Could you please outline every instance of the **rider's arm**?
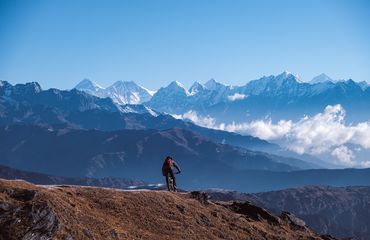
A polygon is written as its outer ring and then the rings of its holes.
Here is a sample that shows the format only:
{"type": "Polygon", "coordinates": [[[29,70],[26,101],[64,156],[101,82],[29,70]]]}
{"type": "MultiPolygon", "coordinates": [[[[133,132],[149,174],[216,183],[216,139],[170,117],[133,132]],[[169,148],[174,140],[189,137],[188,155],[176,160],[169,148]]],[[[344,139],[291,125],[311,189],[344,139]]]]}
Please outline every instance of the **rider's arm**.
{"type": "Polygon", "coordinates": [[[174,160],[173,165],[177,170],[179,172],[181,172],[181,170],[178,164],[177,164],[174,160]]]}

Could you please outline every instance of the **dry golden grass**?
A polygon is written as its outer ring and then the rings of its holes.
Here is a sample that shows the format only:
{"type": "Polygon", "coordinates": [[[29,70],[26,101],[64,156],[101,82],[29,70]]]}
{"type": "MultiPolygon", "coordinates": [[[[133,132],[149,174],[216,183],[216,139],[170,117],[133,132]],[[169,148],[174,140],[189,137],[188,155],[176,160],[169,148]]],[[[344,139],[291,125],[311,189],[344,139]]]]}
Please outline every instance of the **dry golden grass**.
{"type": "Polygon", "coordinates": [[[60,186],[50,187],[41,187],[22,181],[14,181],[0,180],[0,203],[5,203],[12,207],[9,211],[0,209],[0,239],[11,236],[11,239],[21,239],[30,229],[30,225],[34,224],[30,219],[27,209],[35,209],[40,206],[44,209],[49,209],[56,217],[55,225],[57,225],[57,229],[50,227],[50,238],[55,239],[97,239],[107,240],[112,239],[323,239],[310,230],[293,230],[289,224],[285,222],[277,225],[272,224],[265,220],[254,220],[234,212],[227,207],[229,203],[221,203],[211,202],[207,204],[203,204],[188,193],[172,193],[160,191],[127,191],[89,187],[64,187],[60,186]],[[24,212],[18,216],[13,215],[13,221],[17,222],[17,218],[22,219],[21,223],[4,224],[1,218],[6,212],[13,211],[17,208],[22,208],[24,212]],[[14,192],[23,190],[35,190],[36,194],[30,201],[18,196],[14,197],[14,192]]]}

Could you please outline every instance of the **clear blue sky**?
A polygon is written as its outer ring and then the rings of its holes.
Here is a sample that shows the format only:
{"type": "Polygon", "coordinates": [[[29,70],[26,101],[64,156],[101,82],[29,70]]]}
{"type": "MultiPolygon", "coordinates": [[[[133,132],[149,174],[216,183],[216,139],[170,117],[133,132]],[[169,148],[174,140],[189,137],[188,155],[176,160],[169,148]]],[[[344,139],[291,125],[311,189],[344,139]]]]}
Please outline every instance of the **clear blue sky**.
{"type": "Polygon", "coordinates": [[[340,0],[275,1],[189,0],[162,0],[98,1],[87,0],[7,1],[0,0],[0,79],[13,83],[37,81],[45,88],[55,87],[64,89],[73,87],[84,78],[92,79],[104,86],[109,85],[118,80],[132,80],[151,89],[156,89],[174,80],[178,80],[188,86],[195,80],[204,82],[211,78],[229,84],[240,85],[264,75],[277,74],[285,70],[299,74],[305,81],[323,72],[335,79],[370,80],[370,1],[340,0]]]}

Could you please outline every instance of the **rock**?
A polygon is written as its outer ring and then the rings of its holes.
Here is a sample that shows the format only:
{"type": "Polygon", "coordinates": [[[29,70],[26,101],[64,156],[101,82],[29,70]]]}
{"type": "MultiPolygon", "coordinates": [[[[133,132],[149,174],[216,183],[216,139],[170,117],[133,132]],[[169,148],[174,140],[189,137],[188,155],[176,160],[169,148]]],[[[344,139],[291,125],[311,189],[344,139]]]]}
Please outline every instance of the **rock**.
{"type": "Polygon", "coordinates": [[[277,225],[281,224],[281,220],[276,216],[270,213],[264,209],[251,204],[251,203],[247,201],[245,202],[234,202],[230,205],[228,206],[231,210],[235,212],[243,215],[251,219],[260,221],[265,220],[269,223],[273,225],[277,225]]]}
{"type": "Polygon", "coordinates": [[[83,229],[83,233],[84,233],[87,238],[88,236],[88,239],[95,240],[95,237],[94,237],[89,229],[83,229]]]}
{"type": "Polygon", "coordinates": [[[179,210],[181,214],[185,214],[186,212],[186,210],[184,206],[180,205],[176,205],[177,209],[179,210]]]}
{"type": "Polygon", "coordinates": [[[6,203],[0,203],[0,239],[7,239],[11,240],[15,239],[30,240],[46,240],[51,238],[58,228],[59,224],[56,214],[52,210],[50,206],[45,202],[32,201],[37,195],[37,190],[32,190],[13,188],[9,188],[1,192],[6,194],[10,197],[18,201],[12,204],[6,203]]]}
{"type": "Polygon", "coordinates": [[[71,235],[67,234],[69,235],[64,236],[63,240],[74,240],[74,239],[71,235]]]}
{"type": "Polygon", "coordinates": [[[193,191],[190,193],[190,197],[195,199],[197,200],[204,205],[205,205],[209,204],[209,200],[210,198],[208,194],[204,192],[197,191],[193,191]]]}
{"type": "Polygon", "coordinates": [[[5,193],[10,196],[10,197],[19,201],[29,201],[33,199],[36,196],[37,192],[36,190],[32,190],[15,188],[10,189],[0,188],[0,191],[1,193],[5,193]]]}
{"type": "Polygon", "coordinates": [[[59,225],[57,217],[51,209],[47,204],[42,204],[44,205],[38,206],[33,205],[31,212],[29,216],[31,225],[29,229],[23,238],[23,240],[34,240],[38,239],[40,240],[44,240],[50,239],[57,230],[59,225]]]}
{"type": "Polygon", "coordinates": [[[0,203],[0,213],[4,212],[9,210],[10,206],[9,204],[4,202],[5,203],[0,203]]]}
{"type": "Polygon", "coordinates": [[[280,218],[287,222],[293,229],[302,230],[307,230],[306,223],[301,219],[297,217],[293,214],[289,212],[282,212],[282,215],[281,213],[280,218]]]}

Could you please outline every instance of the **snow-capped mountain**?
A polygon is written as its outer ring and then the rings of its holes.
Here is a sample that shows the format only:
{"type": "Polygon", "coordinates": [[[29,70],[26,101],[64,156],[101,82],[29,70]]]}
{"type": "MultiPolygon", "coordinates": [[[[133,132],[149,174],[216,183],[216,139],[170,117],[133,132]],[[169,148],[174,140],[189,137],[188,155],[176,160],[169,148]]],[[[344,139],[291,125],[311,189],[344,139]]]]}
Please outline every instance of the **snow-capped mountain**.
{"type": "Polygon", "coordinates": [[[92,81],[88,79],[84,79],[78,84],[77,84],[75,88],[81,91],[83,91],[96,96],[100,94],[104,91],[104,88],[99,85],[93,81],[92,81]]]}
{"type": "Polygon", "coordinates": [[[203,91],[205,88],[205,86],[197,81],[196,82],[195,81],[191,87],[190,86],[189,93],[192,95],[194,95],[198,93],[199,92],[203,91]]]}
{"type": "Polygon", "coordinates": [[[149,90],[138,85],[135,82],[131,81],[117,81],[111,86],[104,90],[107,97],[111,97],[113,99],[118,103],[123,104],[139,104],[150,100],[152,96],[149,90]]]}
{"type": "Polygon", "coordinates": [[[361,90],[364,90],[369,87],[369,85],[366,81],[362,81],[357,84],[363,89],[361,90]]]}
{"type": "Polygon", "coordinates": [[[321,74],[313,78],[310,82],[312,84],[320,83],[329,82],[334,82],[336,81],[332,79],[324,73],[321,74]]]}
{"type": "Polygon", "coordinates": [[[167,86],[160,89],[154,93],[132,82],[124,82],[120,81],[107,88],[103,88],[92,81],[84,80],[75,87],[78,89],[100,97],[111,97],[115,103],[122,105],[127,104],[143,104],[159,112],[164,112],[172,114],[182,114],[192,111],[202,116],[210,116],[218,121],[227,123],[260,119],[268,116],[274,119],[298,119],[307,114],[314,114],[321,111],[328,105],[340,104],[354,114],[349,114],[351,120],[357,121],[359,115],[363,119],[366,114],[358,114],[362,111],[369,112],[365,110],[369,106],[370,92],[369,85],[365,82],[357,83],[352,80],[340,81],[333,80],[325,74],[321,74],[309,82],[302,82],[298,76],[286,71],[278,75],[263,76],[262,78],[250,81],[241,86],[231,86],[223,84],[211,79],[204,83],[196,82],[187,90],[179,81],[173,81],[167,86]]]}
{"type": "Polygon", "coordinates": [[[263,77],[257,80],[253,80],[248,83],[244,86],[240,92],[250,95],[260,95],[273,96],[285,94],[301,94],[305,92],[309,84],[302,83],[298,77],[298,76],[292,74],[288,72],[284,72],[281,74],[276,76],[272,75],[267,77],[263,77]]]}
{"type": "Polygon", "coordinates": [[[234,104],[232,102],[239,102],[246,99],[249,95],[260,95],[271,96],[291,94],[295,94],[304,95],[305,89],[310,86],[308,83],[304,84],[295,75],[285,72],[277,76],[272,76],[264,77],[260,79],[251,81],[247,84],[243,86],[229,86],[218,82],[213,79],[207,81],[204,85],[198,82],[195,82],[188,91],[180,84],[178,82],[174,82],[164,88],[159,89],[157,93],[153,97],[147,104],[153,108],[162,111],[170,113],[178,114],[186,112],[190,110],[202,110],[202,112],[207,112],[207,108],[221,104],[234,104]]]}
{"type": "Polygon", "coordinates": [[[147,104],[151,107],[156,106],[158,111],[170,113],[183,112],[184,109],[188,109],[190,107],[191,101],[190,99],[192,95],[188,92],[182,84],[177,81],[172,81],[168,86],[160,88],[153,96],[151,100],[147,104]]]}
{"type": "Polygon", "coordinates": [[[139,104],[150,100],[154,92],[147,89],[138,85],[132,81],[118,81],[113,84],[107,88],[104,88],[92,81],[87,79],[83,79],[79,84],[77,84],[75,88],[77,89],[102,98],[109,97],[117,104],[139,104]]]}
{"type": "Polygon", "coordinates": [[[209,116],[215,119],[219,122],[233,122],[246,121],[264,118],[268,115],[274,119],[298,119],[308,114],[314,114],[321,111],[328,105],[340,104],[346,109],[354,114],[349,114],[351,120],[357,121],[360,115],[364,119],[364,114],[359,113],[369,107],[370,91],[366,82],[358,83],[352,80],[340,81],[331,80],[327,75],[323,74],[314,79],[314,83],[302,82],[298,76],[288,72],[284,72],[278,75],[265,76],[259,79],[251,81],[242,86],[227,86],[212,79],[203,84],[196,82],[192,85],[188,91],[178,82],[174,82],[166,87],[159,89],[150,101],[145,104],[156,110],[173,114],[183,114],[190,111],[196,112],[202,116],[209,116]]]}

